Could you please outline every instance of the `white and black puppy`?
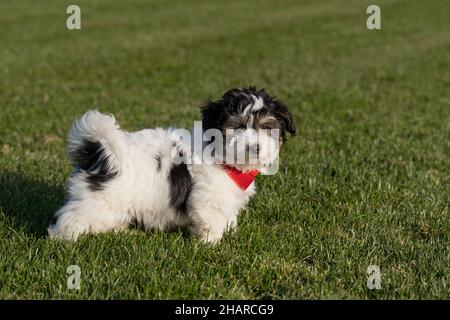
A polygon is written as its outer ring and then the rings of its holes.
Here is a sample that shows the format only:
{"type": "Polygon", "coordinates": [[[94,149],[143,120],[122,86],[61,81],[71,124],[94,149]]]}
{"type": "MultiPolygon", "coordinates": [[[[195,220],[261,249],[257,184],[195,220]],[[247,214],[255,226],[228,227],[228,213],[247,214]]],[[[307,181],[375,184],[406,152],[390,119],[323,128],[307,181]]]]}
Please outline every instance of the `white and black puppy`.
{"type": "Polygon", "coordinates": [[[202,125],[204,133],[210,132],[208,142],[203,142],[200,153],[215,143],[216,148],[211,154],[210,161],[201,161],[204,157],[185,139],[181,139],[176,129],[147,129],[131,133],[120,130],[113,116],[91,111],[78,120],[70,131],[68,142],[68,152],[74,168],[68,187],[68,201],[56,214],[56,223],[47,229],[51,238],[76,240],[80,234],[126,229],[131,223],[137,222],[147,229],[167,229],[171,227],[183,227],[207,242],[218,242],[226,231],[236,226],[238,213],[256,192],[254,180],[256,175],[275,160],[287,133],[294,134],[296,129],[291,115],[286,107],[263,90],[249,89],[230,89],[219,101],[211,101],[202,108],[202,125]]]}

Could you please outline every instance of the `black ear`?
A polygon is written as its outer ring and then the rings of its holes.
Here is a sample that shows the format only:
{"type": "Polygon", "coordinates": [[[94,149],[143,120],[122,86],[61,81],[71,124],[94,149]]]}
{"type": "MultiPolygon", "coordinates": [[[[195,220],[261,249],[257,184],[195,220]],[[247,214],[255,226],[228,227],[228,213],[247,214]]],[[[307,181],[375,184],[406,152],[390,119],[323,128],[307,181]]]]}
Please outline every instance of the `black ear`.
{"type": "MultiPolygon", "coordinates": [[[[274,112],[276,117],[282,122],[284,131],[290,133],[291,135],[295,135],[296,131],[294,120],[291,113],[289,111],[285,105],[284,105],[280,102],[276,100],[271,101],[275,105],[274,112]]],[[[284,135],[283,133],[283,137],[284,139],[284,135]]]]}
{"type": "Polygon", "coordinates": [[[209,101],[205,106],[201,107],[202,121],[202,126],[204,131],[213,128],[221,130],[224,122],[226,119],[228,114],[226,106],[226,103],[223,99],[215,101],[209,101]]]}
{"type": "Polygon", "coordinates": [[[220,100],[214,101],[210,101],[203,107],[201,109],[203,120],[202,122],[204,131],[211,128],[221,129],[223,124],[231,114],[237,114],[242,112],[253,100],[252,96],[258,95],[259,93],[263,93],[263,89],[261,92],[257,91],[253,86],[249,88],[233,88],[224,93],[220,100]]]}

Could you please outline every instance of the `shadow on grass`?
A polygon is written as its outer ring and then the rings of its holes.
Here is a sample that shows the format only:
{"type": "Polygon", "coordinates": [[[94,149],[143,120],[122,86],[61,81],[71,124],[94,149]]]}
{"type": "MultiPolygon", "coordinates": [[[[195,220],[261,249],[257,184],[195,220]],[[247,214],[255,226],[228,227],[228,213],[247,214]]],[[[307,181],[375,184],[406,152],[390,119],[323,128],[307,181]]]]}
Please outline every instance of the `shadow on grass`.
{"type": "Polygon", "coordinates": [[[47,234],[46,230],[56,210],[63,205],[65,192],[63,185],[51,185],[16,173],[0,172],[0,207],[9,224],[16,230],[22,230],[32,235],[39,237],[43,237],[47,234]]]}

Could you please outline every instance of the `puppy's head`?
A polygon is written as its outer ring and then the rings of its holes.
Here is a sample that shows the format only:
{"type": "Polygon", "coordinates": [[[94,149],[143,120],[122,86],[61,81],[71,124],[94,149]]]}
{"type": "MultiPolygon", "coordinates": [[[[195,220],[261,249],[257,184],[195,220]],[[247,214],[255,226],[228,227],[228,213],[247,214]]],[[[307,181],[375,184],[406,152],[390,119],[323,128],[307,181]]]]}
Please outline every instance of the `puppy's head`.
{"type": "Polygon", "coordinates": [[[296,130],[292,116],[285,105],[268,94],[264,89],[258,90],[253,87],[242,89],[232,89],[225,93],[220,100],[208,102],[202,109],[202,125],[205,132],[210,129],[216,129],[221,132],[223,139],[223,162],[240,170],[245,171],[267,167],[277,158],[280,146],[286,139],[287,134],[294,135],[296,130]]]}

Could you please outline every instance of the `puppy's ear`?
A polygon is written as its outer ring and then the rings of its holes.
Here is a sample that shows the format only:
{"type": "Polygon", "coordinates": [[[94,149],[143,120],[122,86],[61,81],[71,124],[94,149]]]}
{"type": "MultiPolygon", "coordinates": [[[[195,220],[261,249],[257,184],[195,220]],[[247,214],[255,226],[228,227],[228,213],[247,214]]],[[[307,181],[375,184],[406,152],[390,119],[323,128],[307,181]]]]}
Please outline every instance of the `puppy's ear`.
{"type": "Polygon", "coordinates": [[[202,126],[204,131],[212,128],[221,129],[221,121],[223,117],[224,109],[224,104],[222,99],[217,101],[211,101],[207,102],[205,106],[201,107],[202,121],[202,126]]]}
{"type": "Polygon", "coordinates": [[[272,102],[275,106],[274,111],[276,117],[280,120],[283,125],[283,127],[284,131],[290,133],[291,135],[295,135],[296,131],[296,129],[294,121],[292,115],[288,110],[287,107],[280,102],[276,100],[272,101],[272,102]]]}

